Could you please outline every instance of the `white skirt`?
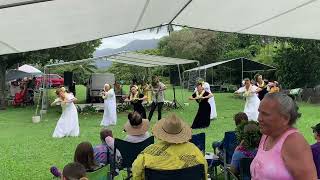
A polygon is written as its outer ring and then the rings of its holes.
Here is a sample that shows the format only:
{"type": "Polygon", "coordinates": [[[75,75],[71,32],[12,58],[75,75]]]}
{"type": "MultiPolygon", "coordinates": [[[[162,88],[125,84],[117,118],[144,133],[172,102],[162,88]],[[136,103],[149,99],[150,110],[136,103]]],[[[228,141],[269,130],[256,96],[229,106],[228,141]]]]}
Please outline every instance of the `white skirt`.
{"type": "Polygon", "coordinates": [[[116,125],[117,117],[117,112],[116,103],[115,99],[105,99],[104,102],[104,111],[103,118],[100,124],[100,126],[106,126],[104,127],[111,125],[116,125]]]}
{"type": "Polygon", "coordinates": [[[208,103],[209,103],[211,108],[210,119],[214,119],[217,118],[217,114],[215,101],[214,97],[210,97],[212,98],[209,98],[208,103]]]}
{"type": "Polygon", "coordinates": [[[63,111],[61,116],[58,121],[53,134],[52,136],[55,138],[60,138],[68,136],[72,136],[74,137],[79,136],[80,130],[78,120],[78,115],[77,110],[74,104],[72,103],[68,103],[64,108],[63,106],[63,111]]]}
{"type": "Polygon", "coordinates": [[[254,96],[246,97],[246,101],[244,109],[244,113],[246,113],[248,117],[248,120],[254,121],[258,121],[258,117],[259,113],[258,110],[260,103],[260,102],[259,98],[255,95],[254,96]]]}

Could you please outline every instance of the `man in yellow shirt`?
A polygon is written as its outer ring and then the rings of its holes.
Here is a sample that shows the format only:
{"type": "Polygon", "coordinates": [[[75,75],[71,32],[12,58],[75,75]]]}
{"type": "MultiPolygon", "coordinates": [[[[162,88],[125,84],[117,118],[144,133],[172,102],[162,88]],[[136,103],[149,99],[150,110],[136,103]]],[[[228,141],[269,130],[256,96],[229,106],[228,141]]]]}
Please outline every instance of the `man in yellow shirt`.
{"type": "Polygon", "coordinates": [[[156,123],[153,129],[153,133],[155,137],[160,140],[158,142],[147,147],[137,158],[134,162],[132,168],[133,176],[133,180],[144,180],[144,169],[147,168],[161,170],[173,170],[185,168],[194,166],[199,164],[203,164],[205,173],[204,176],[206,180],[207,180],[207,170],[208,166],[205,158],[201,151],[193,144],[188,141],[191,139],[192,133],[191,128],[184,122],[179,118],[173,114],[168,117],[160,120],[156,123]]]}

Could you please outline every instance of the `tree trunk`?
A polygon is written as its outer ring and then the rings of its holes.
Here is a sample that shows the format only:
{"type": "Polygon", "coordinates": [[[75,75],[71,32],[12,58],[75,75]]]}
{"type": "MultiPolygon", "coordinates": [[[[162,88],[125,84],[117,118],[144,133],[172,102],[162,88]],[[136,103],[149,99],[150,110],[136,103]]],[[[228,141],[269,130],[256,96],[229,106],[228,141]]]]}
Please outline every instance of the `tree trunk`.
{"type": "Polygon", "coordinates": [[[6,80],[5,82],[6,76],[6,67],[5,65],[1,65],[0,68],[0,110],[4,110],[6,107],[6,80]]]}

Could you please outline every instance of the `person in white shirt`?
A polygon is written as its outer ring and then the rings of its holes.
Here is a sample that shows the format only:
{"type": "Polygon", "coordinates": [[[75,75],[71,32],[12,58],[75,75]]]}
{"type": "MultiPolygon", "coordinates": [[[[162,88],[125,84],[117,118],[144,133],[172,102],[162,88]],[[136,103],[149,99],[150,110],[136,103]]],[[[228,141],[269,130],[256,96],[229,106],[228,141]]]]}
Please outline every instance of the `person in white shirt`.
{"type": "Polygon", "coordinates": [[[244,86],[240,88],[236,91],[233,93],[237,94],[241,94],[245,97],[246,101],[244,109],[244,113],[246,113],[248,117],[249,120],[257,121],[259,113],[258,110],[260,104],[260,100],[258,97],[257,93],[259,90],[260,89],[256,86],[251,84],[250,79],[246,78],[244,80],[244,86]]]}
{"type": "Polygon", "coordinates": [[[117,111],[116,98],[114,90],[109,83],[104,85],[104,90],[102,93],[102,97],[104,100],[104,111],[103,118],[100,125],[106,127],[112,125],[116,125],[117,117],[117,111]]]}

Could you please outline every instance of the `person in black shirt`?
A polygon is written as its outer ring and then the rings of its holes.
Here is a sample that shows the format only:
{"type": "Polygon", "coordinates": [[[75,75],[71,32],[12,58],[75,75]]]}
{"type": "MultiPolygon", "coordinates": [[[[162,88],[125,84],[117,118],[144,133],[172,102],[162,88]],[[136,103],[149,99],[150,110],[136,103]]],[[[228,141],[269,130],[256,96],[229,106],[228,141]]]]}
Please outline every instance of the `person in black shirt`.
{"type": "Polygon", "coordinates": [[[142,104],[142,103],[147,97],[142,94],[138,92],[138,87],[136,85],[132,85],[130,88],[130,95],[124,100],[127,102],[131,102],[131,103],[133,106],[134,111],[138,112],[142,117],[142,118],[146,119],[146,111],[142,104]]]}

